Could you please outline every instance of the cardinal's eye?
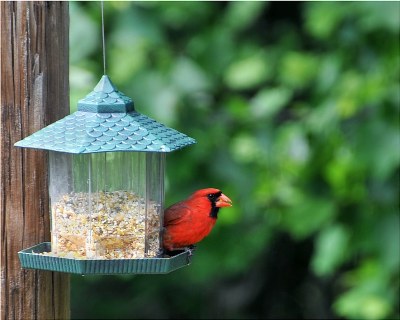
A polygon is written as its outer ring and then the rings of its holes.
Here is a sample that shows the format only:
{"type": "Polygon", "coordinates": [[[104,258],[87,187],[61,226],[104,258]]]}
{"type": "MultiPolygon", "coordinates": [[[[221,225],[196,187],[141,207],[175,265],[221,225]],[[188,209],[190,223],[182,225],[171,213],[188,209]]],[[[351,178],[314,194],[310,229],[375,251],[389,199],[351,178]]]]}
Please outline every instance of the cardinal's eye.
{"type": "Polygon", "coordinates": [[[218,198],[219,197],[221,196],[221,192],[216,192],[218,193],[211,193],[207,195],[207,198],[212,201],[216,201],[218,198]]]}

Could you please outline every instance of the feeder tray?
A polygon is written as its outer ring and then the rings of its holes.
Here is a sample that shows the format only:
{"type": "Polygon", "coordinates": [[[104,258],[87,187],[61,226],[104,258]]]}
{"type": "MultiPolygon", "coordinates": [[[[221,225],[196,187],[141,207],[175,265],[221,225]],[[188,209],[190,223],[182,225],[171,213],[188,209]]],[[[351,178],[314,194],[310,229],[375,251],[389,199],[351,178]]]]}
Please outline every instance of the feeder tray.
{"type": "Polygon", "coordinates": [[[131,259],[118,259],[114,260],[96,259],[76,259],[53,256],[42,254],[51,252],[51,242],[44,242],[18,252],[22,268],[45,270],[84,275],[140,274],[165,274],[176,270],[190,264],[191,260],[188,252],[183,252],[169,258],[153,258],[131,259]]]}

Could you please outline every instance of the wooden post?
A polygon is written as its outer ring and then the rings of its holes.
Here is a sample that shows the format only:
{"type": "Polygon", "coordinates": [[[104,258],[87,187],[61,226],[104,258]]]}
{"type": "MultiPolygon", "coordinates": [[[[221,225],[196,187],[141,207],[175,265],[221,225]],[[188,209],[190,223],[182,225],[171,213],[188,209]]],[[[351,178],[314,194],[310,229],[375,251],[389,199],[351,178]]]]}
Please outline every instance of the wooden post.
{"type": "Polygon", "coordinates": [[[0,22],[1,28],[0,51],[0,172],[1,194],[0,198],[1,288],[1,319],[61,319],[70,317],[69,292],[69,275],[44,271],[22,270],[16,253],[20,250],[50,239],[50,227],[47,173],[47,152],[16,148],[12,144],[69,113],[69,85],[68,81],[69,25],[68,2],[22,2],[0,1],[0,22]]]}

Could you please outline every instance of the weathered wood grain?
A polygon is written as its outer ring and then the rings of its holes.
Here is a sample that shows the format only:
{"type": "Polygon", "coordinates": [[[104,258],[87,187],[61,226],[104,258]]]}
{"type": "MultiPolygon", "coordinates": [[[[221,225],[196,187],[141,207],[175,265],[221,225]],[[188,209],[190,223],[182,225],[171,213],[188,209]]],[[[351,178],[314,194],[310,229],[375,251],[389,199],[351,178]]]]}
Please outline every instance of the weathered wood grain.
{"type": "Polygon", "coordinates": [[[68,2],[21,2],[1,1],[0,6],[0,23],[1,27],[0,52],[0,179],[1,186],[0,205],[0,234],[1,252],[0,256],[1,288],[1,319],[61,319],[70,317],[69,293],[69,276],[57,273],[21,269],[17,254],[19,250],[50,239],[49,205],[47,177],[47,155],[45,151],[26,150],[14,147],[14,143],[62,117],[69,114],[68,53],[69,19],[68,10],[68,2]]]}

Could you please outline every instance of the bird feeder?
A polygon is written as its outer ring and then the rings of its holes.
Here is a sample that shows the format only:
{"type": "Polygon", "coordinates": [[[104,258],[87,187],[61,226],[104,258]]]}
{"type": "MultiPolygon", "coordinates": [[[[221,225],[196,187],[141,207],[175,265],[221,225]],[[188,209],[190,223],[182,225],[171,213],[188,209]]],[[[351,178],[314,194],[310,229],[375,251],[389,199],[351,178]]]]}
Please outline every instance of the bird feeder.
{"type": "Polygon", "coordinates": [[[166,258],[159,256],[162,243],[162,235],[164,200],[164,186],[165,154],[195,143],[195,140],[136,111],[132,100],[117,89],[105,74],[92,92],[78,102],[78,111],[48,126],[16,143],[18,147],[49,150],[49,190],[51,213],[51,243],[42,243],[19,252],[22,267],[83,274],[164,273],[172,271],[189,263],[189,254],[185,252],[166,258]]]}

